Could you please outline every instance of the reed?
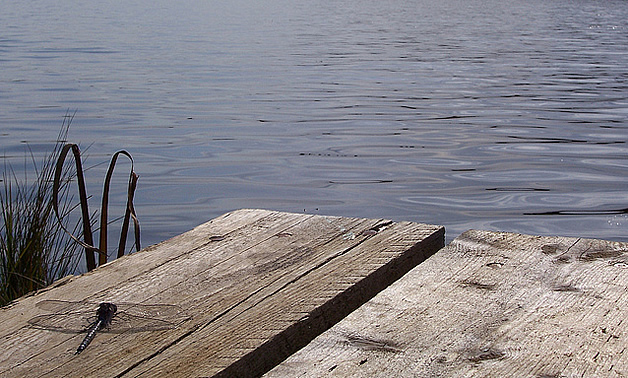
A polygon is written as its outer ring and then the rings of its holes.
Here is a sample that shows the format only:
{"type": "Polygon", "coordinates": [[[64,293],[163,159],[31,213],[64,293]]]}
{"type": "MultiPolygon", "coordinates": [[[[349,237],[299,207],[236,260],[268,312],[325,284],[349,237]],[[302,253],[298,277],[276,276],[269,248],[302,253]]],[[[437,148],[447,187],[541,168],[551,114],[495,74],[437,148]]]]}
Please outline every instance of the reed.
{"type": "MultiPolygon", "coordinates": [[[[21,180],[16,174],[12,166],[5,161],[5,169],[2,175],[3,188],[0,192],[0,214],[2,221],[0,228],[0,307],[14,299],[34,290],[44,287],[56,280],[76,271],[80,260],[77,246],[62,229],[70,227],[71,197],[67,196],[68,184],[72,178],[68,170],[63,171],[63,184],[59,188],[63,198],[59,220],[53,213],[52,200],[55,163],[67,136],[73,115],[66,114],[53,151],[44,157],[39,166],[31,150],[30,157],[35,174],[35,182],[29,181],[27,173],[21,180]]],[[[28,170],[25,162],[25,172],[28,170]]]]}
{"type": "Polygon", "coordinates": [[[54,149],[38,166],[31,151],[30,155],[36,174],[36,181],[30,184],[26,174],[23,180],[19,180],[10,164],[5,162],[5,170],[1,177],[4,187],[0,194],[0,214],[2,218],[0,229],[0,307],[32,291],[45,287],[58,279],[77,272],[81,261],[80,246],[84,249],[85,264],[88,272],[107,262],[108,214],[110,183],[119,156],[126,156],[131,162],[128,184],[126,204],[118,246],[117,257],[124,255],[131,220],[133,221],[135,238],[135,250],[140,250],[140,230],[133,203],[138,176],[134,171],[132,155],[122,149],[112,156],[104,181],[100,213],[99,246],[95,246],[93,234],[95,215],[90,213],[80,149],[78,145],[66,142],[67,134],[74,115],[66,114],[54,149]],[[74,198],[71,194],[70,186],[75,180],[78,187],[78,204],[74,204],[74,198]],[[71,151],[75,165],[66,164],[66,158],[71,151]],[[80,215],[74,215],[80,208],[80,215]]]}
{"type": "Polygon", "coordinates": [[[63,146],[59,154],[56,165],[52,188],[52,208],[63,229],[73,240],[84,248],[86,265],[89,271],[95,269],[97,265],[105,264],[108,259],[107,243],[108,239],[108,213],[109,195],[111,180],[119,156],[126,156],[131,163],[127,187],[127,198],[123,223],[120,233],[117,257],[124,255],[127,237],[131,218],[134,224],[135,241],[134,246],[138,252],[140,248],[140,227],[133,204],[134,194],[139,176],[135,173],[133,165],[133,158],[127,151],[121,150],[113,154],[104,180],[101,205],[99,246],[95,247],[92,228],[92,224],[89,214],[87,190],[83,173],[83,168],[80,149],[78,145],[69,143],[63,146]],[[83,241],[73,232],[69,231],[64,225],[63,216],[59,209],[59,195],[64,184],[62,180],[66,158],[71,150],[75,162],[77,182],[80,202],[83,232],[82,230],[83,241]],[[98,264],[95,257],[98,256],[98,264]]]}

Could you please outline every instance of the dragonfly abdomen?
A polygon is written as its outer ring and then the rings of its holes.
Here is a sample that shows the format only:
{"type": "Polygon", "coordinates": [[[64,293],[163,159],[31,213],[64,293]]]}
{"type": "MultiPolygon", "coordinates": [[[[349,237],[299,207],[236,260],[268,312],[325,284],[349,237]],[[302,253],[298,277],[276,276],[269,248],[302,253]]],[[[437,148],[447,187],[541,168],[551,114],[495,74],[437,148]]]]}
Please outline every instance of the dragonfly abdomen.
{"type": "Polygon", "coordinates": [[[80,353],[87,348],[94,338],[97,332],[102,328],[103,324],[103,320],[99,320],[93,324],[89,329],[87,334],[77,349],[77,351],[75,352],[75,356],[76,355],[80,353]]]}
{"type": "Polygon", "coordinates": [[[113,318],[117,311],[117,306],[112,303],[102,302],[104,303],[100,303],[99,308],[97,311],[98,320],[90,327],[87,334],[77,349],[75,355],[80,353],[87,348],[87,346],[91,343],[95,336],[98,331],[110,325],[113,318]]]}

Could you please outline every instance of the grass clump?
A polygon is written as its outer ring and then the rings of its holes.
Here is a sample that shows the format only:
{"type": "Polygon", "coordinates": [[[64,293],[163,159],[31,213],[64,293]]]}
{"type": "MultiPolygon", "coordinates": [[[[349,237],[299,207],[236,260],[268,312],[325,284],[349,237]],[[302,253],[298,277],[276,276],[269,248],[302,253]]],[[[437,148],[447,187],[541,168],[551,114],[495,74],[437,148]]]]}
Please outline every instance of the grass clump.
{"type": "Polygon", "coordinates": [[[104,181],[100,216],[99,245],[95,246],[92,229],[95,221],[88,207],[88,198],[79,146],[65,141],[73,115],[66,114],[55,146],[51,154],[45,157],[39,168],[31,151],[30,155],[36,174],[36,181],[30,184],[25,173],[24,180],[19,180],[11,166],[5,162],[5,170],[1,177],[4,187],[0,192],[0,214],[2,221],[0,228],[0,307],[29,292],[48,286],[51,282],[77,272],[82,255],[76,251],[83,247],[86,267],[89,272],[108,261],[107,242],[109,192],[113,172],[120,155],[128,158],[131,164],[128,181],[126,206],[122,221],[117,257],[121,257],[125,252],[127,236],[132,220],[135,237],[134,245],[136,250],[140,250],[140,235],[139,222],[136,216],[133,201],[138,175],[134,172],[132,155],[122,149],[112,156],[104,181]],[[74,205],[69,187],[74,180],[78,185],[78,204],[74,205]],[[66,163],[67,156],[72,156],[74,164],[66,163]],[[77,217],[74,210],[81,213],[77,217]]]}
{"type": "MultiPolygon", "coordinates": [[[[62,229],[66,228],[77,229],[70,226],[70,213],[72,209],[67,196],[60,208],[60,218],[55,217],[52,204],[55,164],[64,142],[72,119],[72,115],[66,115],[54,149],[49,155],[45,156],[39,167],[31,150],[30,157],[36,177],[35,182],[30,182],[25,172],[23,180],[18,177],[10,164],[5,161],[5,169],[2,175],[3,186],[0,190],[0,307],[27,293],[44,287],[56,280],[74,272],[78,267],[80,256],[77,252],[78,247],[62,229]]],[[[67,194],[68,184],[72,178],[68,169],[63,171],[63,185],[59,187],[62,196],[67,194]]]]}

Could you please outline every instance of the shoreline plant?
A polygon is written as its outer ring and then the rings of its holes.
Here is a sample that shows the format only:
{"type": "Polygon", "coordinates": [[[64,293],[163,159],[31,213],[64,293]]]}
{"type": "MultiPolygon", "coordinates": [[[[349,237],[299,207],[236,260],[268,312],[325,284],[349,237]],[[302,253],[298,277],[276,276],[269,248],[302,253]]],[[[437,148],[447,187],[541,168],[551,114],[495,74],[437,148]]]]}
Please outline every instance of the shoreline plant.
{"type": "Polygon", "coordinates": [[[66,196],[69,182],[72,178],[68,170],[63,171],[63,185],[58,188],[66,199],[61,203],[59,220],[54,214],[51,199],[56,160],[66,139],[73,115],[66,114],[52,152],[44,157],[39,166],[32,151],[30,151],[30,158],[35,175],[35,181],[29,181],[27,162],[24,163],[24,177],[20,179],[9,162],[5,161],[2,176],[3,187],[0,193],[0,212],[2,219],[0,227],[0,307],[12,300],[32,291],[45,287],[54,281],[74,272],[78,266],[80,257],[77,253],[77,245],[71,242],[62,227],[70,228],[69,217],[71,210],[70,198],[66,196]]]}
{"type": "Polygon", "coordinates": [[[138,177],[133,168],[133,160],[130,154],[122,149],[112,156],[104,181],[100,216],[99,247],[95,246],[92,229],[95,222],[95,214],[90,214],[79,145],[65,142],[74,114],[65,114],[58,137],[52,152],[45,156],[39,168],[32,150],[30,156],[36,177],[35,183],[29,182],[27,173],[21,181],[10,164],[5,160],[5,169],[2,175],[3,188],[0,192],[0,215],[2,219],[0,226],[0,307],[28,293],[45,287],[59,279],[77,272],[81,261],[80,246],[84,249],[85,262],[88,272],[107,262],[108,201],[111,180],[119,155],[127,156],[131,163],[127,192],[127,198],[118,247],[117,257],[124,255],[130,220],[134,222],[135,250],[140,251],[140,230],[133,203],[138,177]],[[75,204],[70,188],[73,181],[78,184],[79,203],[75,204]],[[71,150],[75,169],[64,161],[71,150]],[[72,214],[80,207],[79,220],[72,214]]]}

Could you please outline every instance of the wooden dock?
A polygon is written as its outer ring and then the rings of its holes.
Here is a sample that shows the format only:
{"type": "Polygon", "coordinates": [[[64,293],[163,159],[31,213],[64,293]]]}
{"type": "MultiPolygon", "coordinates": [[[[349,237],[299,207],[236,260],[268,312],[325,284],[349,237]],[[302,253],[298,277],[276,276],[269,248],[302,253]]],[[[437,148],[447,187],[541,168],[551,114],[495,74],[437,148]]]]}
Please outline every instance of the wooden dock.
{"type": "Polygon", "coordinates": [[[473,230],[465,233],[385,290],[268,373],[265,377],[544,377],[620,377],[628,374],[628,243],[557,237],[543,237],[473,230]]]}
{"type": "Polygon", "coordinates": [[[413,223],[285,213],[261,210],[239,210],[219,217],[186,233],[132,255],[121,258],[84,275],[63,280],[35,294],[21,298],[0,311],[0,376],[5,377],[143,377],[258,376],[266,372],[373,297],[442,247],[444,242],[444,227],[413,223]],[[186,313],[176,328],[147,332],[99,333],[89,347],[79,355],[73,355],[84,335],[30,327],[27,320],[42,314],[41,302],[50,299],[78,301],[82,300],[152,304],[175,304],[186,313]]]}
{"type": "Polygon", "coordinates": [[[407,377],[458,376],[612,377],[628,375],[628,321],[628,243],[574,238],[548,237],[470,230],[445,247],[443,227],[406,222],[284,213],[262,210],[240,210],[224,215],[179,236],[103,266],[90,273],[66,279],[0,310],[0,377],[165,377],[256,377],[407,377]],[[100,332],[90,346],[78,356],[73,354],[84,336],[31,327],[27,320],[42,314],[42,300],[101,301],[177,305],[184,312],[176,326],[156,331],[100,332]]]}

